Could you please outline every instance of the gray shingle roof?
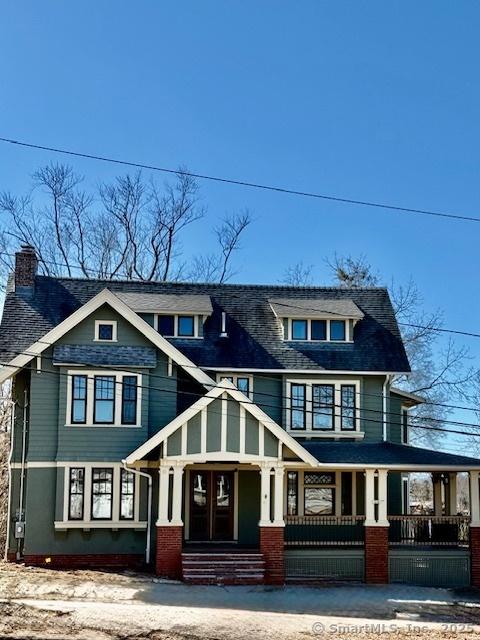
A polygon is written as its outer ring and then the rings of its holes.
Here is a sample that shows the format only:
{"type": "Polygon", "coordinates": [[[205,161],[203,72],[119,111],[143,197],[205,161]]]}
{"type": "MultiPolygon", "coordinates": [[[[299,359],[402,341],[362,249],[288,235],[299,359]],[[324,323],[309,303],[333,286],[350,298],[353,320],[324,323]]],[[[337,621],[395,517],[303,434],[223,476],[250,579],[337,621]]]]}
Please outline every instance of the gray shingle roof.
{"type": "Polygon", "coordinates": [[[361,319],[365,316],[355,303],[351,299],[339,300],[313,297],[307,300],[300,300],[292,298],[273,299],[269,300],[271,306],[274,312],[279,318],[286,317],[326,318],[332,316],[337,316],[352,319],[361,319]]]}
{"type": "Polygon", "coordinates": [[[73,364],[96,365],[140,367],[155,368],[157,363],[156,350],[152,347],[127,346],[119,345],[74,345],[62,344],[54,346],[53,353],[53,362],[60,364],[69,363],[73,364]]]}
{"type": "Polygon", "coordinates": [[[134,292],[118,292],[117,295],[121,299],[136,312],[175,313],[197,313],[203,315],[210,315],[213,310],[210,297],[206,295],[200,295],[183,294],[185,295],[171,294],[140,293],[134,292]]]}
{"type": "Polygon", "coordinates": [[[409,466],[417,465],[449,467],[462,466],[469,466],[480,467],[480,459],[476,458],[452,454],[405,445],[386,442],[375,443],[333,442],[305,440],[300,444],[321,463],[330,464],[401,465],[409,466]]]}
{"type": "Polygon", "coordinates": [[[320,287],[304,288],[273,286],[166,283],[149,283],[57,278],[37,276],[35,296],[29,300],[11,291],[7,293],[0,331],[0,362],[5,362],[24,350],[107,286],[114,294],[196,295],[209,296],[213,311],[204,324],[204,340],[171,339],[172,343],[197,364],[204,367],[224,367],[258,369],[280,369],[373,371],[406,372],[410,369],[387,290],[383,288],[347,289],[320,287]],[[281,320],[275,317],[268,300],[281,298],[294,299],[306,304],[315,298],[334,302],[352,300],[365,316],[355,326],[353,343],[287,343],[283,341],[281,320]],[[222,310],[226,312],[228,337],[220,338],[222,310]]]}

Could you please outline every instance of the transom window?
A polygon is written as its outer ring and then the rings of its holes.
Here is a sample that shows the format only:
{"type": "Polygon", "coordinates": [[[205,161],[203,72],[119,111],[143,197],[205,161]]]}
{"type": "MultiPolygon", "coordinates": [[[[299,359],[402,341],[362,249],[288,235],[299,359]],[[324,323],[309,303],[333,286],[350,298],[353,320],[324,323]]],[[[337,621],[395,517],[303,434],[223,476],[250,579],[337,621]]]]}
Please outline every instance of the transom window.
{"type": "Polygon", "coordinates": [[[66,424],[74,426],[124,426],[140,426],[141,416],[141,374],[125,374],[116,371],[104,372],[91,371],[78,373],[69,370],[67,382],[67,409],[66,424]]]}
{"type": "Polygon", "coordinates": [[[199,338],[203,336],[203,316],[191,314],[180,314],[162,315],[158,314],[156,321],[156,327],[159,333],[165,337],[199,338]]]}
{"type": "Polygon", "coordinates": [[[108,342],[117,341],[117,321],[97,320],[95,323],[95,336],[94,340],[101,342],[108,342]]]}
{"type": "Polygon", "coordinates": [[[286,416],[287,430],[298,432],[329,435],[334,437],[338,435],[360,437],[360,418],[358,397],[360,392],[360,386],[358,381],[349,382],[344,384],[340,381],[328,381],[320,383],[316,380],[287,381],[286,416]]]}
{"type": "Polygon", "coordinates": [[[305,319],[285,318],[283,323],[284,329],[284,339],[295,341],[314,341],[349,342],[353,341],[353,323],[345,319],[305,319]]]}

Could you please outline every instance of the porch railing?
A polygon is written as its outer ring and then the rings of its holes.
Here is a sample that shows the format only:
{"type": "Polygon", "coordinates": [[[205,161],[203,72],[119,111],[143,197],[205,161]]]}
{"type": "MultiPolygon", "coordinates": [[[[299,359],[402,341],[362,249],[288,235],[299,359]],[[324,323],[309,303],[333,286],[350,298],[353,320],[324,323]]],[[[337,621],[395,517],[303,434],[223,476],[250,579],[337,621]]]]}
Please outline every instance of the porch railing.
{"type": "Polygon", "coordinates": [[[364,516],[285,516],[285,543],[286,547],[343,546],[356,546],[364,544],[364,516]]]}
{"type": "Polygon", "coordinates": [[[469,530],[470,518],[466,516],[440,516],[418,515],[388,515],[389,525],[389,545],[424,546],[450,546],[465,547],[469,545],[469,530]]]}

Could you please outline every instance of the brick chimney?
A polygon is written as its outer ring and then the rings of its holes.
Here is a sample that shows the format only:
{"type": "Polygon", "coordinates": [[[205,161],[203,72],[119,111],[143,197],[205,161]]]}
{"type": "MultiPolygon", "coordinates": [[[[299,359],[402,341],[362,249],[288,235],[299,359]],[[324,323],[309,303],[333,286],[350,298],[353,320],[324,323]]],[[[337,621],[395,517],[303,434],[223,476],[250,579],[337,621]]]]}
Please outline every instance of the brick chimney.
{"type": "Polygon", "coordinates": [[[15,272],[14,276],[15,286],[15,291],[26,296],[34,296],[35,278],[37,271],[38,260],[34,248],[30,245],[22,245],[21,250],[15,254],[15,272]]]}

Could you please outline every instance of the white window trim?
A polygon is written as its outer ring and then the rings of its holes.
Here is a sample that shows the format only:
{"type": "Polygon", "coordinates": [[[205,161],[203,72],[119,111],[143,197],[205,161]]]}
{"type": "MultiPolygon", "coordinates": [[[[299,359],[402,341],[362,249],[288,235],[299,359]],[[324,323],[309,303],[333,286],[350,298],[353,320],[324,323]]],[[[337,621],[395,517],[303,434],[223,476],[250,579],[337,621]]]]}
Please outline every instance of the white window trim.
{"type": "MultiPolygon", "coordinates": [[[[304,485],[304,474],[311,472],[318,472],[318,470],[306,470],[290,468],[286,471],[296,471],[298,481],[297,486],[297,515],[309,518],[321,517],[323,516],[305,515],[304,494],[305,483],[304,485]]],[[[335,513],[331,515],[337,517],[342,516],[342,483],[341,470],[334,470],[322,469],[322,472],[335,474],[335,483],[322,485],[308,485],[311,486],[322,486],[335,489],[335,513]]],[[[352,471],[352,516],[357,516],[357,484],[356,471],[352,471]]],[[[284,489],[284,513],[287,518],[288,498],[288,484],[285,478],[284,489]]]]}
{"type": "MultiPolygon", "coordinates": [[[[287,336],[283,336],[285,341],[296,343],[309,342],[322,343],[329,342],[337,344],[353,343],[353,332],[351,332],[350,319],[342,317],[316,318],[294,317],[290,317],[286,318],[287,322],[287,336]],[[345,340],[332,340],[330,337],[330,322],[333,320],[340,320],[345,322],[345,340]],[[315,320],[324,320],[326,323],[326,339],[324,340],[311,339],[311,322],[315,320]],[[307,338],[303,340],[293,339],[292,332],[292,321],[297,321],[295,320],[306,321],[307,323],[307,338]]],[[[355,319],[352,324],[355,325],[355,319]]]]}
{"type": "Polygon", "coordinates": [[[64,467],[63,520],[54,522],[55,529],[106,529],[128,529],[132,528],[139,529],[146,529],[147,521],[140,521],[140,477],[135,473],[134,519],[130,520],[120,519],[120,481],[122,464],[102,461],[90,462],[72,462],[65,465],[58,465],[64,467]],[[92,468],[113,469],[112,490],[112,519],[95,520],[91,518],[92,488],[92,468]],[[70,468],[84,468],[84,503],[83,520],[69,520],[69,497],[70,468]]]}
{"type": "Polygon", "coordinates": [[[159,331],[159,318],[162,316],[172,316],[174,319],[174,334],[170,336],[163,336],[166,338],[179,338],[188,340],[195,339],[203,339],[203,335],[200,335],[199,329],[201,324],[205,321],[206,316],[201,315],[190,312],[184,312],[180,313],[162,313],[164,314],[155,313],[154,326],[157,332],[159,331]],[[193,316],[194,320],[194,335],[192,336],[179,335],[178,330],[179,317],[183,317],[186,316],[193,316]]]}
{"type": "Polygon", "coordinates": [[[138,428],[142,426],[141,420],[142,398],[142,374],[115,370],[99,370],[69,369],[67,373],[66,419],[65,426],[71,427],[104,428],[121,427],[122,429],[129,428],[138,428]],[[111,424],[99,423],[94,423],[94,376],[115,376],[115,422],[111,424]],[[124,376],[137,376],[137,401],[136,424],[124,424],[121,422],[122,404],[122,386],[121,381],[124,376]],[[87,376],[86,423],[73,423],[71,420],[72,406],[72,396],[73,376],[87,376]]]}
{"type": "Polygon", "coordinates": [[[285,418],[286,430],[292,436],[311,436],[323,438],[363,438],[364,434],[360,428],[360,417],[361,413],[360,402],[360,381],[357,379],[349,379],[335,380],[319,378],[314,379],[290,378],[286,381],[285,408],[286,414],[285,418]],[[330,430],[312,429],[313,417],[312,385],[330,385],[334,386],[334,429],[330,430]],[[350,385],[355,387],[356,401],[355,421],[356,427],[354,430],[341,430],[341,387],[345,385],[350,385]],[[305,409],[306,429],[291,429],[291,384],[305,385],[305,394],[306,398],[305,409]]]}
{"type": "Polygon", "coordinates": [[[117,320],[95,320],[95,327],[94,342],[108,343],[117,342],[117,320]],[[100,339],[99,334],[99,329],[100,325],[107,325],[112,326],[112,339],[110,340],[100,339]]]}
{"type": "Polygon", "coordinates": [[[232,378],[234,384],[238,389],[237,382],[237,378],[247,378],[249,381],[249,392],[247,397],[253,400],[253,382],[254,378],[253,375],[244,373],[235,373],[223,372],[221,373],[217,373],[216,379],[219,383],[225,378],[232,378]]]}

